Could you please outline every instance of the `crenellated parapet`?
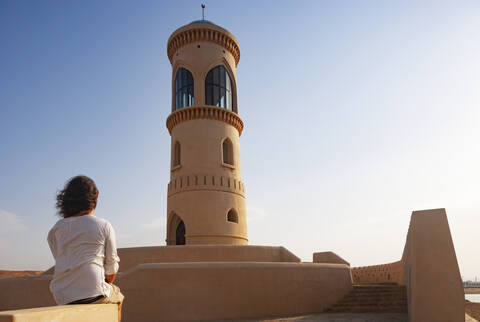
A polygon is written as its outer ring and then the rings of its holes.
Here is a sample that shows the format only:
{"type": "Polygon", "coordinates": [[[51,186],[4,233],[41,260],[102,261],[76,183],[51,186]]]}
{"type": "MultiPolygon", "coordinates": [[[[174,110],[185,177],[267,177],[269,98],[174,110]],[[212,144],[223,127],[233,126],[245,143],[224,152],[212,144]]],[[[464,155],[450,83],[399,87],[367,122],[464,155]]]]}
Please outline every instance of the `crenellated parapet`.
{"type": "Polygon", "coordinates": [[[225,176],[221,176],[202,174],[204,175],[197,174],[192,175],[186,175],[173,178],[168,185],[168,197],[180,192],[205,190],[210,191],[214,190],[234,193],[243,197],[245,197],[245,187],[243,183],[236,178],[225,176]]]}
{"type": "Polygon", "coordinates": [[[397,261],[397,262],[385,264],[371,266],[359,267],[353,267],[351,270],[353,283],[358,284],[379,284],[390,283],[401,284],[403,276],[403,261],[397,261]]]}
{"type": "Polygon", "coordinates": [[[230,52],[234,58],[237,66],[240,59],[240,50],[238,42],[232,34],[226,30],[220,27],[210,23],[202,23],[198,23],[187,25],[179,29],[172,34],[168,41],[167,48],[167,53],[170,61],[172,62],[173,56],[178,49],[191,43],[203,41],[208,42],[212,42],[221,46],[230,52]]]}
{"type": "Polygon", "coordinates": [[[229,110],[217,107],[211,106],[202,106],[198,107],[193,107],[183,108],[171,113],[169,117],[167,118],[166,125],[171,135],[173,127],[182,122],[191,120],[202,119],[208,119],[220,121],[224,122],[233,126],[237,129],[240,136],[244,126],[242,119],[235,113],[229,110]]]}

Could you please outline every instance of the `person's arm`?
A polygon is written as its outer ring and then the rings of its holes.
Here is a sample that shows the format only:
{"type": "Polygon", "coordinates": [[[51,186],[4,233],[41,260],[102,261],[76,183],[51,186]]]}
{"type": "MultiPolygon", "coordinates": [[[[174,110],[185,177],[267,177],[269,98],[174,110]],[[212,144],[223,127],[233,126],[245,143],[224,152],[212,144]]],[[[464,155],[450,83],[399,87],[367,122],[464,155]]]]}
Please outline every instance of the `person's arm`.
{"type": "Polygon", "coordinates": [[[115,235],[114,229],[108,221],[106,226],[105,251],[105,261],[104,259],[105,278],[106,282],[111,284],[115,279],[119,267],[118,263],[120,260],[117,254],[115,235]]]}
{"type": "Polygon", "coordinates": [[[49,232],[47,238],[48,243],[52,254],[55,259],[57,254],[57,253],[55,237],[55,232],[53,227],[49,232]]]}

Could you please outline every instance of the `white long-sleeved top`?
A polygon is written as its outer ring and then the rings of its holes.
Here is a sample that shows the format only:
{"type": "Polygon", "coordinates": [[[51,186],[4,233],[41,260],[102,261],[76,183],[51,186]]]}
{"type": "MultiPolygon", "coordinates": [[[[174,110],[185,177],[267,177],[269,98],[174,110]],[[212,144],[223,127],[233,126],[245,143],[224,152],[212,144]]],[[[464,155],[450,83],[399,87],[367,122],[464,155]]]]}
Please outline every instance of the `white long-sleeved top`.
{"type": "Polygon", "coordinates": [[[55,261],[55,270],[53,278],[50,284],[50,290],[53,294],[57,304],[62,305],[77,300],[103,295],[109,297],[112,291],[112,286],[105,282],[105,274],[117,274],[120,259],[117,254],[114,229],[109,222],[93,215],[84,215],[61,219],[53,226],[48,235],[48,242],[55,261]]]}

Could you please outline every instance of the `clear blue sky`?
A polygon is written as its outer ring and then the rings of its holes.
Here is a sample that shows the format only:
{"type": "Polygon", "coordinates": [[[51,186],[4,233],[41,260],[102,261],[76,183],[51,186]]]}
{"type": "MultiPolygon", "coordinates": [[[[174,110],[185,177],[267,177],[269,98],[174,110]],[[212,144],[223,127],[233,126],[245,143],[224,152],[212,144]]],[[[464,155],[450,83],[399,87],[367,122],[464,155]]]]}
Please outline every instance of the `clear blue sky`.
{"type": "MultiPolygon", "coordinates": [[[[243,178],[246,184],[249,239],[251,244],[282,245],[308,261],[314,251],[333,250],[355,266],[385,263],[400,259],[412,210],[446,207],[462,275],[466,278],[480,277],[479,235],[480,195],[480,18],[480,2],[472,0],[452,1],[351,1],[207,1],[206,18],[234,33],[241,45],[241,59],[237,69],[239,112],[246,125],[241,140],[243,178]]],[[[167,183],[169,179],[170,138],[164,123],[170,111],[171,67],[166,54],[166,40],[175,29],[201,16],[200,1],[11,1],[0,1],[0,269],[44,269],[53,264],[46,241],[46,234],[55,221],[54,196],[68,178],[81,173],[93,177],[101,191],[96,214],[109,220],[116,227],[119,246],[164,245],[165,234],[167,183]]]]}

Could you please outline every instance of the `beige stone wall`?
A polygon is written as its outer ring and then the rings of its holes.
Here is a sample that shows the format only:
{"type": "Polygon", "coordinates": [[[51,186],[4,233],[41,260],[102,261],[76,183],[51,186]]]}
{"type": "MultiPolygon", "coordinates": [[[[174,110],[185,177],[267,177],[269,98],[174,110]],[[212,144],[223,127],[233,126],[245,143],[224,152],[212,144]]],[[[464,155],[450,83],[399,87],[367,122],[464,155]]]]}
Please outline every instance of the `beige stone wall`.
{"type": "Polygon", "coordinates": [[[408,297],[408,308],[410,321],[414,322],[433,321],[439,322],[464,321],[465,317],[465,305],[464,292],[457,260],[446,214],[445,209],[431,209],[433,210],[414,211],[412,215],[407,240],[402,258],[404,265],[404,282],[407,287],[408,297]]]}
{"type": "Polygon", "coordinates": [[[71,322],[96,322],[100,321],[105,322],[118,322],[118,309],[117,305],[111,304],[92,304],[88,305],[80,305],[60,306],[26,309],[23,310],[7,311],[0,312],[0,322],[50,322],[54,321],[71,322]]]}
{"type": "Polygon", "coordinates": [[[352,288],[349,269],[346,265],[336,264],[289,263],[211,263],[143,264],[120,278],[118,284],[126,296],[123,314],[125,321],[188,321],[236,319],[307,314],[322,311],[344,297],[352,288]]]}
{"type": "Polygon", "coordinates": [[[191,262],[300,262],[300,259],[288,250],[283,247],[265,246],[246,246],[224,245],[188,245],[184,246],[169,246],[149,247],[127,248],[119,249],[118,253],[121,259],[120,266],[120,272],[124,272],[134,267],[139,264],[148,263],[168,263],[191,262]]]}
{"type": "MultiPolygon", "coordinates": [[[[118,253],[121,260],[119,268],[120,273],[124,272],[134,267],[139,264],[148,263],[167,263],[190,262],[301,262],[300,258],[295,255],[285,248],[280,246],[264,246],[242,245],[187,245],[182,247],[166,246],[136,247],[118,249],[118,253]]],[[[55,272],[52,266],[49,270],[45,271],[44,275],[51,275],[55,272]]],[[[0,294],[0,303],[1,301],[1,292],[0,294]]]]}
{"type": "MultiPolygon", "coordinates": [[[[118,276],[116,283],[121,289],[125,297],[122,314],[122,321],[188,321],[233,319],[268,316],[297,315],[320,312],[332,305],[349,293],[352,287],[349,266],[341,264],[287,263],[243,262],[194,262],[182,263],[142,264],[118,276]]],[[[51,276],[25,278],[23,283],[18,283],[18,278],[0,279],[0,310],[16,309],[56,305],[47,287],[51,276]]],[[[183,249],[189,246],[170,247],[183,249]]]]}
{"type": "Polygon", "coordinates": [[[54,306],[56,303],[52,295],[49,290],[49,284],[53,275],[40,275],[42,276],[30,277],[22,277],[6,278],[0,279],[0,311],[24,309],[38,307],[54,306]]]}
{"type": "Polygon", "coordinates": [[[403,261],[397,261],[397,262],[386,264],[370,266],[360,267],[352,267],[352,278],[354,284],[382,284],[389,283],[402,284],[403,274],[403,261]]]}
{"type": "MultiPolygon", "coordinates": [[[[138,264],[149,263],[168,263],[201,262],[270,262],[299,263],[300,259],[292,253],[283,247],[263,246],[206,245],[187,245],[185,246],[167,246],[124,248],[118,249],[120,260],[120,272],[117,278],[121,279],[124,273],[135,268],[138,264]]],[[[53,272],[53,268],[44,275],[33,277],[20,277],[0,279],[0,310],[9,310],[49,306],[56,304],[49,290],[49,285],[53,272]]],[[[174,279],[171,283],[175,283],[174,279]]]]}

